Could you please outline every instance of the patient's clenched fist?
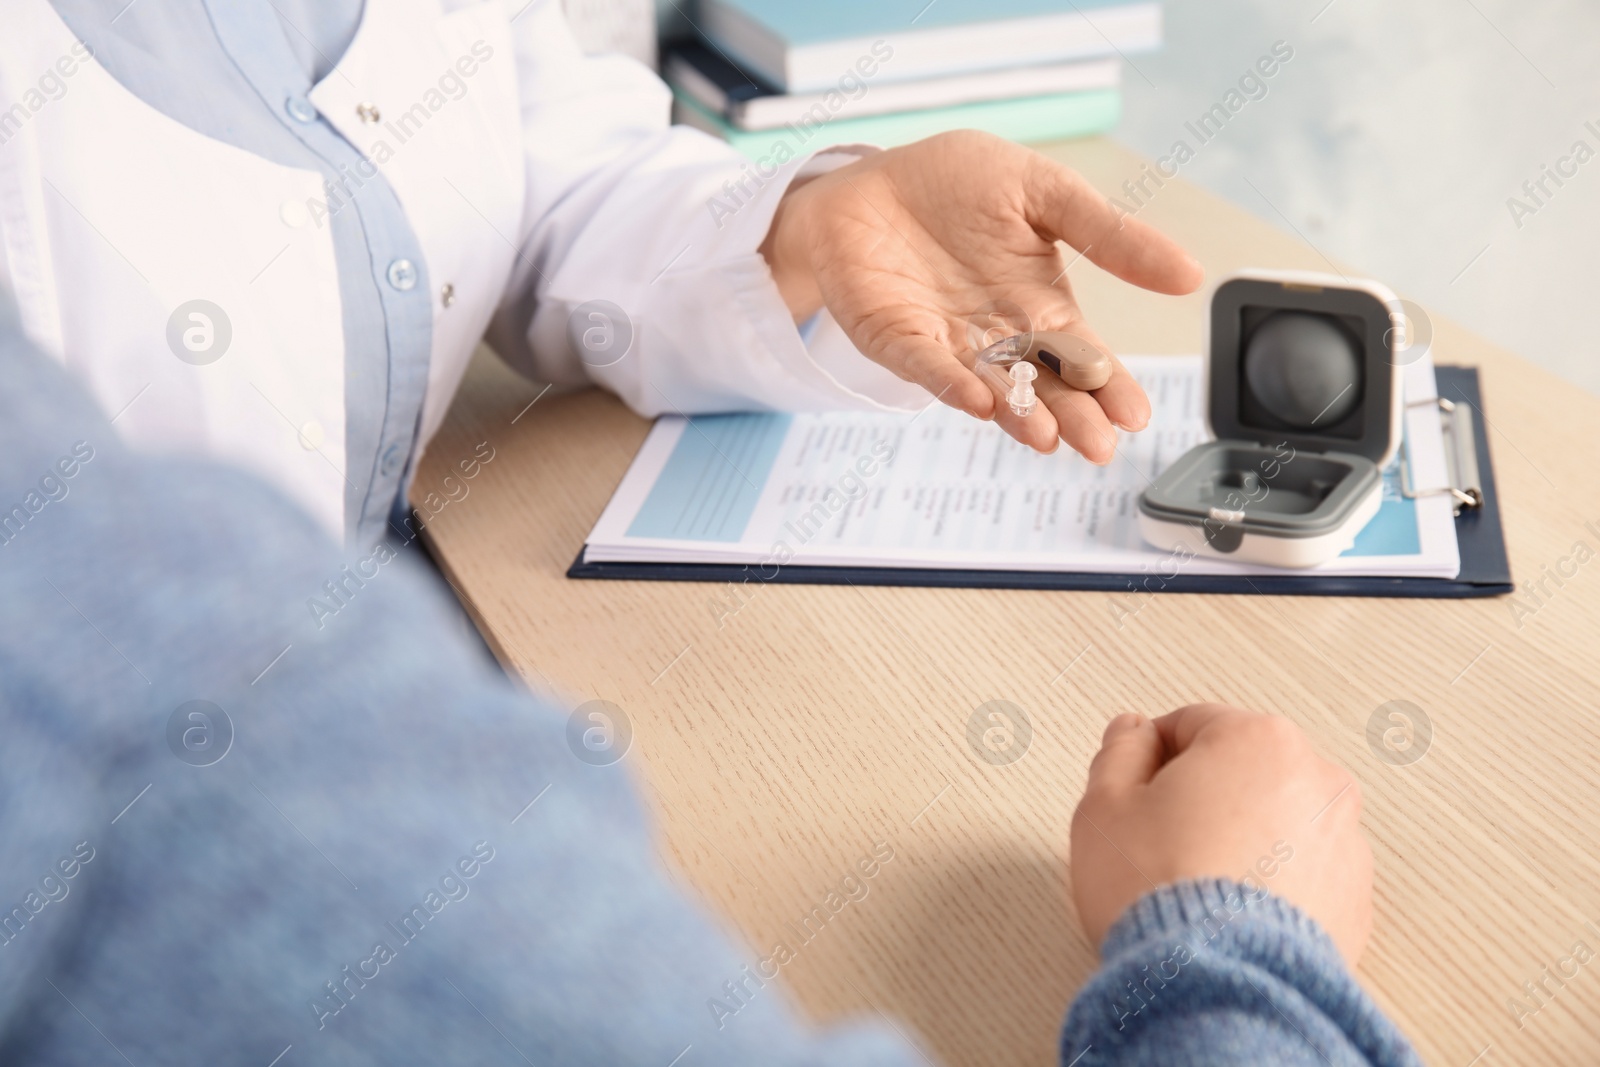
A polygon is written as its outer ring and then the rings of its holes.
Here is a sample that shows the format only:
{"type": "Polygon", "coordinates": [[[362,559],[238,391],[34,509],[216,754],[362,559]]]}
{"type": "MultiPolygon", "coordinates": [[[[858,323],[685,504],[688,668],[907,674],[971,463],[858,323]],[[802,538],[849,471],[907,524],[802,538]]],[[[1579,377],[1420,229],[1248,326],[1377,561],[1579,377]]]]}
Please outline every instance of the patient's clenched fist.
{"type": "Polygon", "coordinates": [[[1085,930],[1097,946],[1117,917],[1140,897],[1159,886],[1194,878],[1223,877],[1259,886],[1292,903],[1320,923],[1353,967],[1365,945],[1371,925],[1372,853],[1359,825],[1361,790],[1349,772],[1315,754],[1305,733],[1286,719],[1218,704],[1192,705],[1152,721],[1129,713],[1110,722],[1073,822],[1071,847],[1074,894],[1085,930]]]}

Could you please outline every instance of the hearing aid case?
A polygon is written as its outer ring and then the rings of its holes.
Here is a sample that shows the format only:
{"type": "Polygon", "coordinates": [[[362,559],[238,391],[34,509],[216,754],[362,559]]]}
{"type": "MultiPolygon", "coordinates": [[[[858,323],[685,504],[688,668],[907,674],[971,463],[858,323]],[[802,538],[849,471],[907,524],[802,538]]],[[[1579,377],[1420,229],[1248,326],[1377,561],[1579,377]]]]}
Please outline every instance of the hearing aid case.
{"type": "Polygon", "coordinates": [[[1206,418],[1214,439],[1190,449],[1162,472],[1139,498],[1141,535],[1158,548],[1206,557],[1292,568],[1314,567],[1346,551],[1380,507],[1383,491],[1381,471],[1399,448],[1403,410],[1401,368],[1396,364],[1391,309],[1400,306],[1393,292],[1379,283],[1311,273],[1251,271],[1224,280],[1212,294],[1204,373],[1206,418]]]}

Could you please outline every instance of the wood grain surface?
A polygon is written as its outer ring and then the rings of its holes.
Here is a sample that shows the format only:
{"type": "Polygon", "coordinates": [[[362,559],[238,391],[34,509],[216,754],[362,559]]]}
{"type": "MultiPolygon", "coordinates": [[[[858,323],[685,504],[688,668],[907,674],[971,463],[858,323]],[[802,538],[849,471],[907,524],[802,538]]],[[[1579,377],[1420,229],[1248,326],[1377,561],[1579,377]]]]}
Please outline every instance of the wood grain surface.
{"type": "MultiPolygon", "coordinates": [[[[606,393],[543,393],[482,351],[421,468],[413,499],[420,500],[483,441],[496,451],[463,498],[439,511],[425,528],[435,554],[502,663],[566,707],[599,697],[623,707],[635,730],[630,760],[658,819],[666,862],[761,955],[880,843],[895,854],[848,907],[782,971],[782,984],[814,1020],[880,1012],[944,1065],[1050,1065],[1064,1008],[1096,963],[1069,899],[1068,823],[1104,722],[1126,709],[1156,714],[1199,699],[1233,702],[1289,716],[1360,780],[1376,862],[1376,929],[1358,976],[1434,1064],[1591,1063],[1600,1055],[1600,958],[1558,979],[1577,942],[1600,953],[1600,596],[1600,565],[1574,545],[1600,550],[1600,401],[1449,324],[1435,321],[1435,360],[1479,365],[1513,569],[1520,586],[1542,579],[1543,596],[1459,601],[1165,595],[1133,601],[1095,593],[751,585],[737,614],[722,614],[731,592],[713,584],[573,581],[563,576],[649,427],[606,393]],[[968,719],[990,699],[1020,704],[1034,727],[1025,756],[1005,766],[978,759],[968,741],[968,719]],[[1432,741],[1421,759],[1403,766],[1379,758],[1368,744],[1368,719],[1390,700],[1414,701],[1432,722],[1432,741]]],[[[1245,266],[1333,269],[1316,249],[1175,179],[1140,214],[1189,246],[1214,277],[1245,266]]],[[[1204,301],[1137,292],[1079,260],[1070,275],[1093,324],[1118,352],[1198,352],[1204,301]]],[[[1047,149],[1112,194],[1143,162],[1108,141],[1085,141],[1047,149]]]]}

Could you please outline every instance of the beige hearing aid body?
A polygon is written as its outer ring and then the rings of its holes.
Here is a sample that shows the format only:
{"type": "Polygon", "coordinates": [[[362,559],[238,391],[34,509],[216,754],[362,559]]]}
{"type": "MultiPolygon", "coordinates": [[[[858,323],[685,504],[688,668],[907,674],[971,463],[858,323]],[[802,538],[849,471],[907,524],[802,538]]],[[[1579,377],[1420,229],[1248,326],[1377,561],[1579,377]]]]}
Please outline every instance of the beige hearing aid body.
{"type": "Polygon", "coordinates": [[[1064,331],[1038,331],[1008,337],[987,347],[978,355],[974,370],[1000,392],[1015,414],[1025,417],[1035,409],[1038,400],[1031,383],[1038,377],[1035,365],[1044,367],[1070,387],[1086,391],[1098,390],[1109,381],[1113,368],[1111,358],[1080,337],[1064,331]]]}

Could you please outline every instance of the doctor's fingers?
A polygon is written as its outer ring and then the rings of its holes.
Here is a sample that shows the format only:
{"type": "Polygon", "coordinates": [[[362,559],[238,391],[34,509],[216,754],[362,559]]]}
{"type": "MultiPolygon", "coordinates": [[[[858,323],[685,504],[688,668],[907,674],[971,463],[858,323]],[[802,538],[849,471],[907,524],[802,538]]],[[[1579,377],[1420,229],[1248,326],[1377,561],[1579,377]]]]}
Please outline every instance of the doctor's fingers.
{"type": "MultiPolygon", "coordinates": [[[[1049,331],[1070,334],[1109,360],[1113,371],[1105,385],[1091,392],[1113,425],[1130,430],[1142,429],[1150,418],[1150,406],[1144,391],[1088,322],[1072,291],[1071,283],[1064,271],[1052,283],[1006,288],[990,286],[992,301],[987,307],[995,309],[982,318],[975,314],[963,324],[952,322],[951,330],[973,334],[976,330],[998,325],[1006,328],[1002,332],[1049,331]]],[[[1041,372],[1041,378],[1053,377],[1046,372],[1041,372]]],[[[985,341],[995,335],[984,334],[985,341]]]]}
{"type": "Polygon", "coordinates": [[[1058,420],[1046,403],[1037,403],[1028,416],[1020,416],[1014,413],[1005,398],[997,394],[995,408],[994,421],[1007,434],[1028,447],[1043,454],[1052,454],[1058,449],[1061,441],[1058,420]]]}
{"type": "Polygon", "coordinates": [[[1109,463],[1117,440],[1113,424],[1133,429],[1142,428],[1148,421],[1150,408],[1142,388],[1085,322],[1065,285],[1018,293],[1006,324],[1019,331],[1049,328],[1076,336],[1111,361],[1112,373],[1104,386],[1090,393],[1067,386],[1052,372],[1041,368],[1032,384],[1040,402],[1028,416],[1019,416],[1010,409],[1003,383],[985,380],[994,397],[994,419],[1006,433],[1039,453],[1055,453],[1060,440],[1098,464],[1109,463]]]}
{"type": "Polygon", "coordinates": [[[996,404],[996,421],[1016,439],[1043,453],[1055,452],[1057,438],[1096,464],[1110,463],[1117,441],[1114,424],[1138,429],[1147,423],[1150,408],[1142,388],[1085,321],[1063,279],[1059,286],[1016,293],[1016,307],[1025,315],[1029,329],[1049,329],[1072,334],[1111,360],[1112,375],[1105,385],[1091,393],[1070,387],[1050,371],[1041,369],[1033,384],[1041,404],[1026,419],[1013,415],[1002,397],[996,404]]]}
{"type": "Polygon", "coordinates": [[[1117,433],[1100,404],[1092,394],[1070,387],[1049,373],[1042,373],[1034,384],[1043,409],[1048,409],[1057,425],[1057,433],[1063,442],[1092,462],[1102,466],[1110,463],[1114,457],[1117,444],[1117,433]]]}
{"type": "MultiPolygon", "coordinates": [[[[1091,394],[1067,386],[1048,372],[1041,372],[1033,384],[1039,402],[1030,414],[1022,417],[1013,412],[1004,397],[997,395],[994,418],[998,426],[1015,439],[1042,454],[1053,454],[1062,442],[1096,464],[1107,465],[1115,455],[1116,433],[1099,404],[1091,394]]],[[[998,395],[998,387],[991,387],[998,395]]]]}
{"type": "MultiPolygon", "coordinates": [[[[1074,335],[1110,360],[1113,372],[1105,385],[1091,393],[1111,425],[1130,430],[1140,430],[1147,424],[1151,413],[1149,401],[1143,389],[1105,343],[1084,319],[1069,291],[1051,290],[1045,300],[1048,307],[1035,313],[1027,304],[1023,305],[1040,329],[1049,328],[1074,335]],[[1046,325],[1055,322],[1067,323],[1058,327],[1046,325]]],[[[1064,290],[1066,283],[1064,278],[1058,285],[1064,290]]],[[[1054,378],[1047,374],[1041,374],[1041,378],[1054,378]]]]}
{"type": "Polygon", "coordinates": [[[1050,454],[1059,447],[1060,436],[1057,418],[1044,402],[1037,405],[1029,416],[1016,416],[998,388],[981,378],[951,353],[947,345],[925,337],[903,337],[893,344],[896,361],[878,360],[903,378],[921,385],[943,403],[985,420],[992,420],[1008,435],[1038,452],[1050,454]]]}
{"type": "Polygon", "coordinates": [[[994,393],[976,374],[953,354],[948,344],[925,335],[903,334],[873,348],[877,350],[872,358],[903,379],[921,386],[940,402],[984,420],[994,418],[996,405],[994,393]]]}
{"type": "Polygon", "coordinates": [[[1112,355],[1112,374],[1106,385],[1091,393],[1111,423],[1116,426],[1129,431],[1137,431],[1145,428],[1151,416],[1151,407],[1148,397],[1143,388],[1120,361],[1112,355]]]}
{"type": "Polygon", "coordinates": [[[945,353],[949,368],[929,358],[934,373],[916,376],[897,370],[901,377],[921,384],[943,402],[981,418],[991,418],[1006,434],[1043,455],[1054,453],[1062,441],[1091,461],[1103,465],[1109,463],[1115,454],[1116,433],[1095,395],[1071,388],[1045,371],[1033,383],[1040,401],[1028,416],[1016,415],[999,391],[945,353]],[[989,404],[985,411],[972,394],[980,392],[989,404]],[[952,399],[958,387],[968,385],[976,388],[960,392],[961,399],[952,399]]]}
{"type": "Polygon", "coordinates": [[[1204,277],[1203,268],[1176,241],[1112,204],[1073,169],[1036,153],[1023,179],[1023,212],[1029,224],[1042,234],[1067,243],[1097,265],[1131,284],[1167,294],[1186,294],[1198,288],[1204,277]]]}

